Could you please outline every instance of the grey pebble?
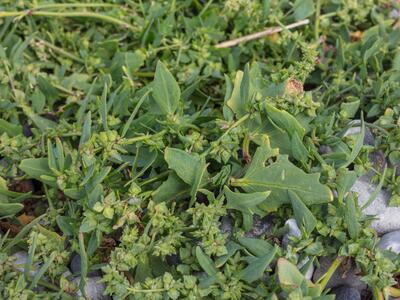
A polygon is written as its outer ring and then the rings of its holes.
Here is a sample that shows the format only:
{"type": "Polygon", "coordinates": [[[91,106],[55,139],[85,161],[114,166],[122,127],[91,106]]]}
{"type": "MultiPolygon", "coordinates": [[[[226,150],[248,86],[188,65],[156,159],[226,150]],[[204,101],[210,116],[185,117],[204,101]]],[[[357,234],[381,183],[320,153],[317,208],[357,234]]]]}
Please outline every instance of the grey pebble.
{"type": "Polygon", "coordinates": [[[357,289],[347,286],[342,286],[332,291],[332,293],[336,295],[336,300],[361,300],[361,296],[359,291],[357,289]]]}
{"type": "MultiPolygon", "coordinates": [[[[75,253],[74,252],[71,256],[71,260],[69,265],[70,269],[73,274],[80,273],[81,271],[81,259],[79,254],[75,253]]],[[[100,270],[92,270],[94,271],[90,271],[88,275],[91,276],[101,276],[102,274],[100,270]]]]}
{"type": "Polygon", "coordinates": [[[288,231],[287,232],[284,236],[282,240],[283,247],[286,248],[290,243],[290,237],[294,237],[299,238],[301,237],[301,231],[297,224],[296,220],[292,218],[290,219],[289,219],[285,222],[285,226],[286,226],[288,231]]]}
{"type": "Polygon", "coordinates": [[[400,231],[394,231],[384,234],[381,238],[378,245],[381,249],[385,250],[389,250],[399,255],[400,251],[400,231]]]}
{"type": "Polygon", "coordinates": [[[233,230],[233,219],[228,215],[226,216],[222,216],[220,222],[220,229],[222,233],[227,233],[230,235],[232,234],[233,230]]]}
{"type": "MultiPolygon", "coordinates": [[[[342,286],[349,286],[354,288],[360,291],[366,289],[367,287],[366,283],[361,280],[362,276],[358,275],[361,273],[356,267],[354,262],[350,262],[350,264],[345,266],[344,267],[343,262],[336,270],[330,279],[326,287],[329,288],[336,288],[342,286]]],[[[331,258],[325,257],[321,257],[319,260],[320,265],[315,271],[313,275],[313,281],[315,282],[325,274],[333,262],[331,258]]]]}
{"type": "MultiPolygon", "coordinates": [[[[372,228],[375,229],[378,234],[382,234],[400,229],[400,207],[389,207],[388,202],[390,198],[390,193],[383,188],[376,196],[374,201],[367,207],[362,211],[366,215],[375,215],[377,219],[372,222],[372,228]]],[[[377,188],[376,184],[370,182],[370,175],[364,175],[356,180],[356,181],[350,191],[356,192],[358,195],[358,203],[361,208],[368,200],[370,196],[377,188]]]]}
{"type": "Polygon", "coordinates": [[[246,232],[245,236],[255,238],[259,237],[264,234],[269,233],[270,233],[274,225],[272,221],[272,217],[268,216],[266,216],[262,218],[257,215],[253,215],[253,227],[250,231],[246,232]]]}
{"type": "MultiPolygon", "coordinates": [[[[88,277],[86,283],[85,290],[87,298],[91,300],[108,300],[112,298],[108,295],[104,295],[105,287],[104,283],[99,282],[102,278],[97,276],[95,277],[88,277]]],[[[80,277],[76,277],[71,281],[78,286],[79,286],[80,281],[80,277]]],[[[79,297],[83,297],[83,296],[80,290],[77,291],[77,296],[79,297]]]]}
{"type": "MultiPolygon", "coordinates": [[[[20,272],[24,272],[26,262],[27,262],[28,257],[28,253],[24,251],[20,251],[13,254],[13,255],[16,259],[14,263],[14,268],[20,272]]],[[[30,273],[32,276],[36,275],[40,266],[38,263],[35,263],[32,267],[30,273]]]]}

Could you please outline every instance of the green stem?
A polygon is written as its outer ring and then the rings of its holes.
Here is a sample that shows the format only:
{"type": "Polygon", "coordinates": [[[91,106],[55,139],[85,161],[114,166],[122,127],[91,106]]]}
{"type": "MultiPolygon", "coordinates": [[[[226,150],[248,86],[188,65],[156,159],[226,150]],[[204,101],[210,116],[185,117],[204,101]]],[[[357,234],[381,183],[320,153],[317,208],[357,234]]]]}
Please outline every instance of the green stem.
{"type": "Polygon", "coordinates": [[[37,11],[28,10],[24,11],[20,11],[0,12],[0,18],[9,17],[17,17],[32,16],[55,17],[78,18],[91,18],[96,19],[118,25],[131,30],[133,32],[137,31],[133,26],[125,22],[115,18],[103,14],[91,12],[86,12],[82,11],[78,12],[59,12],[41,11],[37,11]]]}
{"type": "Polygon", "coordinates": [[[400,297],[400,289],[392,287],[390,287],[386,288],[386,289],[388,293],[391,297],[396,297],[396,298],[400,297]]]}
{"type": "Polygon", "coordinates": [[[315,36],[315,40],[318,41],[319,37],[320,18],[321,9],[321,5],[320,0],[317,0],[316,4],[316,8],[315,25],[315,29],[314,27],[315,33],[314,31],[315,36]]]}
{"type": "Polygon", "coordinates": [[[382,293],[377,287],[373,287],[372,291],[373,297],[376,300],[384,300],[384,297],[382,293]]]}
{"type": "Polygon", "coordinates": [[[157,181],[165,177],[169,174],[169,171],[165,171],[161,173],[156,176],[153,177],[144,181],[140,184],[141,187],[150,183],[152,183],[157,181]]]}
{"type": "Polygon", "coordinates": [[[317,281],[320,282],[321,290],[324,290],[327,284],[336,270],[340,265],[344,259],[344,257],[337,257],[333,262],[326,273],[317,281]]]}
{"type": "Polygon", "coordinates": [[[148,78],[153,78],[154,76],[154,72],[133,72],[132,74],[135,76],[139,77],[148,78]]]}
{"type": "Polygon", "coordinates": [[[90,8],[109,7],[120,7],[120,6],[116,4],[104,3],[57,3],[53,4],[45,4],[36,6],[30,9],[33,10],[48,9],[67,8],[90,8]]]}
{"type": "Polygon", "coordinates": [[[140,289],[128,288],[126,289],[133,293],[147,293],[162,292],[166,290],[164,289],[148,289],[150,290],[140,289]]]}
{"type": "Polygon", "coordinates": [[[37,42],[49,48],[55,52],[73,60],[80,63],[84,63],[86,62],[82,59],[68,52],[63,49],[56,46],[46,41],[39,38],[36,38],[37,42]]]}

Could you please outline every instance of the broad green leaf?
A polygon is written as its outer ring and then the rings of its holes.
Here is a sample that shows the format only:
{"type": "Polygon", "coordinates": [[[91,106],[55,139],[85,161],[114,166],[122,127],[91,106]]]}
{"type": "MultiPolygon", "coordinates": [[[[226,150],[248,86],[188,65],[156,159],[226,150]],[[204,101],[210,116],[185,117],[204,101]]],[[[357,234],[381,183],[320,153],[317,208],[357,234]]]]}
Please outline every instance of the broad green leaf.
{"type": "Polygon", "coordinates": [[[311,233],[314,229],[317,223],[317,220],[311,212],[304,204],[299,198],[295,192],[289,190],[288,193],[292,206],[297,224],[304,227],[307,233],[311,233]]]}
{"type": "Polygon", "coordinates": [[[19,168],[27,174],[30,178],[34,178],[40,180],[40,176],[45,175],[50,176],[54,175],[53,174],[48,165],[48,159],[46,158],[28,158],[30,159],[25,159],[20,162],[19,168]]]}
{"type": "Polygon", "coordinates": [[[57,123],[49,119],[45,118],[33,113],[32,113],[27,116],[30,118],[37,128],[38,128],[43,132],[48,130],[49,129],[53,129],[57,127],[57,123]]]}
{"type": "Polygon", "coordinates": [[[337,185],[338,199],[341,203],[343,201],[344,197],[344,196],[351,188],[354,184],[357,179],[357,173],[354,171],[350,171],[345,168],[340,168],[337,172],[338,176],[336,181],[337,185]]]}
{"type": "Polygon", "coordinates": [[[271,252],[273,250],[273,246],[269,243],[266,241],[262,239],[244,237],[240,237],[238,240],[239,243],[253,254],[258,257],[264,256],[271,252]]]}
{"type": "Polygon", "coordinates": [[[210,257],[207,256],[199,246],[197,246],[196,249],[196,257],[198,262],[202,268],[207,274],[211,276],[216,274],[218,272],[213,262],[210,257]]]}
{"type": "Polygon", "coordinates": [[[266,102],[265,107],[267,115],[271,121],[272,122],[277,126],[282,129],[289,133],[290,137],[291,136],[296,132],[297,133],[299,138],[301,139],[304,137],[305,131],[304,127],[299,123],[299,121],[289,113],[283,110],[280,110],[267,103],[266,102]]]}
{"type": "Polygon", "coordinates": [[[73,236],[74,234],[74,229],[72,225],[70,224],[73,222],[72,218],[64,216],[59,215],[56,217],[56,221],[58,226],[62,232],[66,235],[73,236]]]}
{"type": "Polygon", "coordinates": [[[22,126],[14,124],[13,124],[2,119],[0,119],[0,134],[5,133],[7,133],[8,136],[12,137],[22,134],[22,126]]]}
{"type": "Polygon", "coordinates": [[[152,194],[153,200],[157,203],[174,199],[179,196],[182,195],[182,192],[187,193],[190,189],[187,184],[183,181],[173,172],[171,172],[168,177],[168,179],[161,184],[152,194]]]}
{"type": "Polygon", "coordinates": [[[247,283],[251,283],[261,278],[265,270],[272,261],[274,258],[277,251],[277,247],[274,247],[269,253],[263,256],[259,257],[249,264],[246,268],[239,272],[239,278],[247,282],[247,283]]]}
{"type": "Polygon", "coordinates": [[[181,93],[178,84],[175,79],[166,67],[161,61],[158,61],[156,69],[155,76],[153,84],[153,96],[156,102],[164,114],[174,114],[178,106],[180,98],[181,93]]]}
{"type": "MultiPolygon", "coordinates": [[[[206,166],[205,160],[201,158],[197,153],[190,154],[180,149],[172,148],[166,148],[164,154],[166,160],[170,169],[174,170],[181,179],[185,182],[191,186],[195,184],[197,174],[203,170],[204,170],[206,166]]],[[[209,175],[205,169],[203,177],[204,178],[209,175]]]]}
{"type": "Polygon", "coordinates": [[[9,216],[13,216],[22,210],[24,207],[22,204],[18,203],[1,203],[0,201],[0,217],[9,216]]]}
{"type": "Polygon", "coordinates": [[[268,191],[264,192],[246,193],[238,193],[232,192],[226,185],[224,191],[227,201],[227,209],[233,209],[238,210],[246,214],[254,214],[252,213],[263,214],[257,206],[263,202],[268,201],[267,197],[269,196],[270,192],[268,191]]]}
{"type": "Polygon", "coordinates": [[[302,274],[297,268],[297,267],[287,260],[283,258],[279,258],[277,264],[277,272],[280,285],[283,290],[289,292],[300,287],[302,283],[306,280],[302,274]]]}
{"type": "Polygon", "coordinates": [[[308,152],[302,141],[299,136],[297,132],[294,132],[291,139],[291,150],[293,157],[297,160],[301,162],[306,163],[308,158],[308,152]]]}
{"type": "Polygon", "coordinates": [[[310,16],[314,13],[315,9],[313,0],[296,0],[294,4],[294,15],[296,20],[301,20],[306,18],[310,16]]]}
{"type": "Polygon", "coordinates": [[[293,191],[307,206],[315,204],[325,203],[332,201],[333,197],[332,193],[328,187],[319,182],[319,174],[308,174],[294,165],[289,161],[287,156],[279,155],[276,162],[266,167],[262,165],[251,167],[243,178],[232,181],[232,186],[241,186],[247,193],[256,192],[271,191],[270,201],[261,205],[261,209],[271,210],[275,210],[283,204],[290,203],[290,200],[287,194],[288,191],[293,191]]]}

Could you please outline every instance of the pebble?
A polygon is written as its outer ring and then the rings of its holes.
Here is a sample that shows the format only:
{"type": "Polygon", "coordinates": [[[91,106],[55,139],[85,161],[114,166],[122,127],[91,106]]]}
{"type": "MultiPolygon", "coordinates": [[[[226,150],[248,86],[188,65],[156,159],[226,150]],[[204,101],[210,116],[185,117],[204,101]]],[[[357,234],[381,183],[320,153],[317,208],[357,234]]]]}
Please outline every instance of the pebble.
{"type": "MultiPolygon", "coordinates": [[[[367,127],[365,127],[364,144],[365,145],[374,146],[375,144],[375,139],[373,134],[369,128],[367,127]]],[[[346,136],[358,134],[361,132],[361,126],[355,126],[347,129],[346,131],[343,135],[344,137],[346,136]]],[[[360,124],[361,122],[361,120],[354,120],[350,123],[353,124],[360,124]]]]}
{"type": "Polygon", "coordinates": [[[332,293],[336,295],[336,300],[361,300],[361,296],[359,291],[357,289],[347,286],[342,286],[332,291],[332,293]]]}
{"type": "Polygon", "coordinates": [[[226,216],[222,216],[220,222],[220,227],[221,233],[227,233],[230,235],[232,234],[233,230],[233,219],[228,215],[226,216]]]}
{"type": "MultiPolygon", "coordinates": [[[[71,256],[69,267],[72,273],[76,274],[81,272],[81,259],[79,254],[75,253],[74,252],[71,256]]],[[[93,270],[88,273],[89,276],[101,276],[102,274],[100,270],[93,270]]]]}
{"type": "MultiPolygon", "coordinates": [[[[389,207],[388,202],[390,198],[390,193],[383,188],[377,195],[374,201],[367,207],[362,211],[366,215],[375,215],[377,219],[372,222],[372,228],[374,228],[378,234],[382,234],[400,229],[400,207],[389,207]]],[[[351,191],[358,193],[358,203],[361,208],[368,200],[371,194],[375,191],[377,186],[370,182],[370,175],[365,175],[359,178],[358,178],[351,189],[351,191]]]]}
{"type": "MultiPolygon", "coordinates": [[[[102,278],[97,276],[95,277],[88,277],[86,283],[85,290],[87,298],[91,300],[110,300],[111,298],[110,296],[106,295],[104,295],[105,287],[104,283],[99,282],[102,278]]],[[[80,277],[75,277],[72,282],[78,286],[79,286],[80,281],[80,277]]],[[[83,296],[80,290],[77,291],[77,296],[79,297],[83,297],[83,296]]]]}
{"type": "Polygon", "coordinates": [[[166,256],[166,261],[168,265],[173,266],[179,266],[177,265],[181,264],[181,260],[179,256],[180,255],[174,254],[166,256]]]}
{"type": "MultiPolygon", "coordinates": [[[[350,263],[352,264],[344,266],[343,263],[338,267],[330,279],[326,287],[329,288],[336,288],[342,286],[347,286],[352,287],[360,291],[361,291],[367,288],[366,283],[361,280],[362,276],[358,275],[360,272],[357,268],[353,262],[350,263]]],[[[325,257],[321,257],[319,260],[320,265],[315,271],[313,275],[313,281],[315,282],[325,274],[333,262],[331,258],[325,257]]]]}
{"type": "Polygon", "coordinates": [[[288,219],[285,223],[286,228],[287,226],[288,232],[283,236],[282,243],[284,248],[286,248],[290,243],[290,237],[294,237],[299,238],[301,237],[301,231],[297,224],[296,220],[292,218],[290,219],[288,219]]]}
{"type": "Polygon", "coordinates": [[[396,230],[398,231],[394,231],[384,234],[381,238],[378,245],[380,249],[386,250],[390,250],[395,253],[398,254],[400,253],[400,230],[396,230]]]}
{"type": "MultiPolygon", "coordinates": [[[[20,251],[13,254],[13,255],[16,259],[14,263],[15,267],[15,269],[21,272],[24,272],[26,262],[27,262],[28,257],[28,253],[24,251],[20,251]]],[[[38,263],[35,263],[32,267],[30,273],[31,277],[32,276],[36,275],[40,266],[38,263]]]]}
{"type": "Polygon", "coordinates": [[[253,215],[253,227],[250,231],[246,232],[245,236],[255,238],[259,237],[264,234],[267,233],[271,232],[272,229],[274,225],[272,221],[272,217],[270,216],[266,216],[262,218],[257,215],[253,215]]]}

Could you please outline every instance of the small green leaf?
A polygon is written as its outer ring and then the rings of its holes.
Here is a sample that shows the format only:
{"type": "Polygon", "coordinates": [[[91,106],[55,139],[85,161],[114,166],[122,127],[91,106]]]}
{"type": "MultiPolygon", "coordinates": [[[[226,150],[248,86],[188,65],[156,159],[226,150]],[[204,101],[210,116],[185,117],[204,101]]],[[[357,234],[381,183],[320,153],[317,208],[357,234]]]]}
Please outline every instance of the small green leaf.
{"type": "Polygon", "coordinates": [[[337,184],[338,199],[341,203],[343,200],[345,195],[351,188],[354,184],[357,179],[357,173],[354,171],[350,171],[345,168],[340,168],[337,172],[338,175],[336,180],[337,184]]]}
{"type": "Polygon", "coordinates": [[[301,20],[306,18],[310,16],[314,13],[315,9],[313,0],[296,0],[294,4],[294,15],[296,20],[301,20]]]}
{"type": "Polygon", "coordinates": [[[238,210],[246,214],[254,214],[252,213],[263,214],[257,206],[262,203],[266,201],[270,193],[269,191],[262,192],[248,193],[237,193],[233,192],[225,185],[224,190],[227,201],[227,209],[233,209],[238,210]]]}
{"type": "MultiPolygon", "coordinates": [[[[164,154],[166,160],[170,169],[174,170],[181,179],[185,182],[191,186],[195,184],[197,174],[204,169],[206,165],[204,160],[197,154],[190,154],[180,149],[170,148],[166,148],[164,154]]],[[[205,169],[203,178],[209,175],[205,169]]]]}
{"type": "Polygon", "coordinates": [[[24,207],[22,204],[18,203],[4,203],[0,202],[0,217],[9,216],[13,216],[22,210],[24,207]]]}
{"type": "Polygon", "coordinates": [[[175,79],[166,67],[161,61],[158,61],[156,69],[155,76],[153,84],[153,96],[156,102],[164,114],[174,114],[178,106],[180,98],[181,93],[178,84],[175,79]]]}
{"type": "Polygon", "coordinates": [[[266,241],[261,239],[244,237],[240,237],[238,240],[239,243],[253,254],[259,257],[264,256],[271,252],[273,250],[273,246],[269,243],[266,241]]]}
{"type": "Polygon", "coordinates": [[[280,110],[267,103],[265,105],[267,115],[273,123],[283,130],[284,130],[289,133],[290,137],[291,136],[296,132],[299,138],[301,139],[304,137],[305,131],[304,127],[299,123],[299,121],[289,113],[283,110],[280,110]]]}
{"type": "Polygon", "coordinates": [[[314,229],[317,223],[317,221],[313,214],[311,212],[304,204],[296,194],[295,192],[289,190],[288,193],[292,206],[297,224],[304,227],[307,233],[311,233],[314,229]]]}
{"type": "Polygon", "coordinates": [[[197,246],[196,249],[196,257],[198,262],[202,268],[207,274],[211,276],[216,274],[218,272],[213,262],[210,257],[207,256],[199,246],[197,246]]]}
{"type": "Polygon", "coordinates": [[[53,174],[48,165],[48,159],[46,158],[28,158],[30,159],[26,159],[22,160],[19,166],[20,169],[31,178],[34,178],[40,180],[40,176],[43,175],[52,176],[53,174]]]}
{"type": "Polygon", "coordinates": [[[253,261],[244,269],[238,274],[239,278],[247,282],[247,283],[251,283],[261,278],[265,270],[272,261],[274,258],[277,251],[277,247],[274,247],[269,253],[263,256],[259,257],[253,261]]]}
{"type": "Polygon", "coordinates": [[[279,258],[281,259],[278,259],[277,267],[277,271],[279,282],[283,290],[289,292],[301,286],[305,279],[303,275],[301,273],[297,268],[297,267],[284,258],[279,258]]]}
{"type": "Polygon", "coordinates": [[[5,133],[7,133],[8,136],[13,137],[22,134],[22,126],[14,124],[13,124],[2,119],[0,119],[0,134],[5,133]]]}

